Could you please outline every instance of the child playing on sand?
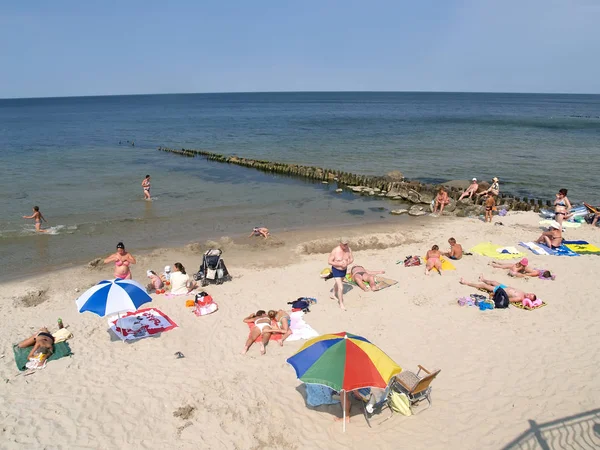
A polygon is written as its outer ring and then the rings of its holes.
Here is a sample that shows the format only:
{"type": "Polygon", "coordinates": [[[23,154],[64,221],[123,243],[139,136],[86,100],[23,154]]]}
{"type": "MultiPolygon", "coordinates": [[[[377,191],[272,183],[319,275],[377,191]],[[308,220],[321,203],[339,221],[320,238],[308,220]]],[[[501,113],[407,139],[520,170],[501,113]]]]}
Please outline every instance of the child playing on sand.
{"type": "Polygon", "coordinates": [[[427,263],[426,261],[426,266],[425,275],[429,275],[431,270],[434,268],[438,270],[439,275],[441,275],[442,266],[441,259],[441,254],[437,245],[433,245],[431,250],[428,251],[426,255],[427,263]]]}
{"type": "Polygon", "coordinates": [[[270,235],[269,229],[264,227],[254,227],[251,233],[248,237],[259,236],[263,236],[266,240],[270,235]]]}
{"type": "Polygon", "coordinates": [[[46,232],[46,230],[41,229],[41,225],[42,219],[44,222],[48,222],[47,221],[42,214],[39,209],[39,206],[34,206],[33,209],[33,214],[30,216],[23,216],[24,219],[34,219],[35,221],[35,226],[36,232],[46,232]]]}
{"type": "Polygon", "coordinates": [[[496,200],[493,194],[489,194],[486,199],[485,204],[485,222],[492,222],[493,210],[496,204],[496,200]]]}
{"type": "Polygon", "coordinates": [[[148,289],[151,293],[152,290],[156,291],[162,289],[164,285],[163,281],[159,276],[157,273],[152,270],[148,270],[147,272],[147,276],[150,280],[151,281],[149,285],[148,284],[148,289]]]}
{"type": "Polygon", "coordinates": [[[450,249],[449,251],[444,253],[444,255],[453,260],[458,260],[462,258],[463,254],[463,249],[461,245],[457,243],[456,239],[452,237],[447,241],[450,245],[450,249]]]}

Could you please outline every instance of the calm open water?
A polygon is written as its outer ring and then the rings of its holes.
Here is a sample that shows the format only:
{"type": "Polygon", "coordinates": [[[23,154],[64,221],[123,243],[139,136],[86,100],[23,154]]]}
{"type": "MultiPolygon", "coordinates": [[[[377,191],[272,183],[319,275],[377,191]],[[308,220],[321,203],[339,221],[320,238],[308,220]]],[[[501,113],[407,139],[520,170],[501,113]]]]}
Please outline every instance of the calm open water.
{"type": "Polygon", "coordinates": [[[380,174],[399,169],[409,178],[427,181],[499,177],[504,192],[550,199],[558,188],[568,187],[570,200],[600,203],[600,184],[596,172],[600,164],[600,95],[455,94],[451,93],[259,93],[251,94],[192,94],[0,100],[0,279],[59,265],[82,262],[111,252],[119,239],[132,249],[167,246],[249,232],[253,225],[268,225],[273,231],[339,223],[348,224],[380,220],[398,220],[380,209],[400,207],[388,201],[333,193],[335,187],[268,175],[240,167],[175,156],[156,151],[157,146],[196,148],[227,154],[335,168],[365,174],[380,174]],[[20,218],[31,213],[32,205],[39,205],[53,230],[50,236],[35,235],[32,222],[20,218]],[[145,174],[151,174],[153,202],[143,201],[140,184],[145,174]]]}

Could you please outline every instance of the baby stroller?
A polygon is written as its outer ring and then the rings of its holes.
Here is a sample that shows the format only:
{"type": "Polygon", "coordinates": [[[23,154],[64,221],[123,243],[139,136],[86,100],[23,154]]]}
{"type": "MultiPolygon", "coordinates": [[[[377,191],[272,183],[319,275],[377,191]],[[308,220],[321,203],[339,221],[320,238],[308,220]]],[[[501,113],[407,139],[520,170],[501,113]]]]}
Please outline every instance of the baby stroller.
{"type": "Polygon", "coordinates": [[[218,284],[220,284],[231,279],[223,259],[221,258],[222,252],[220,249],[213,249],[205,252],[203,256],[203,260],[198,272],[192,277],[197,281],[201,281],[201,286],[207,286],[211,282],[218,284]]]}

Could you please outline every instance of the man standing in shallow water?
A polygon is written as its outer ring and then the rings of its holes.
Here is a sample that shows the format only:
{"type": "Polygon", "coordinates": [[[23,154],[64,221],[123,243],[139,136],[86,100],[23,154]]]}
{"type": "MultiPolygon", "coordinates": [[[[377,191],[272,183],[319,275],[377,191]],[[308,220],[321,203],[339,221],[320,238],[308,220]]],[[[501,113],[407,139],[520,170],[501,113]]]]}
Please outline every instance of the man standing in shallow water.
{"type": "Polygon", "coordinates": [[[346,275],[348,266],[352,264],[354,260],[351,250],[348,245],[348,238],[340,238],[340,244],[334,248],[329,256],[328,262],[332,267],[331,269],[335,284],[334,283],[333,294],[330,298],[337,300],[342,310],[346,309],[343,302],[343,281],[346,275]]]}

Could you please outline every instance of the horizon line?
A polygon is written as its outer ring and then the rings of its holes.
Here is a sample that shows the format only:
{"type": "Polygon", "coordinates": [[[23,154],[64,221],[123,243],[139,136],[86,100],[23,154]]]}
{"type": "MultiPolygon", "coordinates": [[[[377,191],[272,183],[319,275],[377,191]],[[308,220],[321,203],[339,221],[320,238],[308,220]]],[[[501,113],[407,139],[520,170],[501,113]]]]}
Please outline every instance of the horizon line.
{"type": "Polygon", "coordinates": [[[505,91],[434,91],[408,90],[404,91],[382,90],[359,90],[355,91],[349,90],[305,90],[295,91],[279,90],[277,91],[225,91],[203,92],[173,92],[151,93],[113,94],[100,94],[78,95],[29,97],[1,97],[0,101],[7,100],[30,100],[84,98],[110,97],[150,96],[185,95],[215,95],[238,94],[298,94],[303,93],[307,94],[312,93],[390,93],[435,94],[497,94],[520,95],[588,95],[600,95],[600,93],[580,93],[558,92],[543,92],[505,91]]]}

